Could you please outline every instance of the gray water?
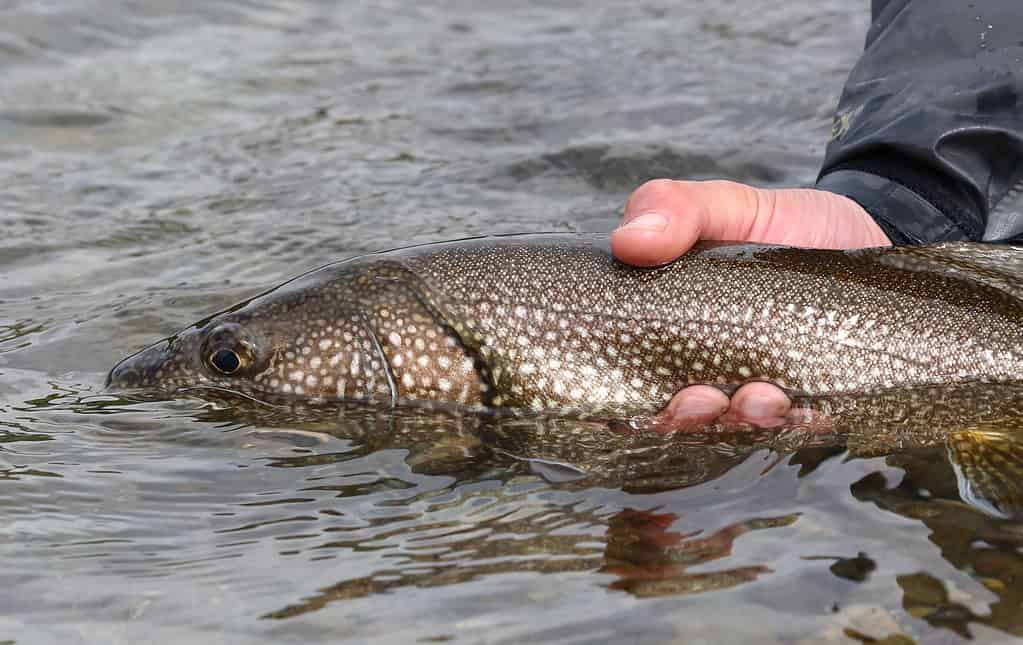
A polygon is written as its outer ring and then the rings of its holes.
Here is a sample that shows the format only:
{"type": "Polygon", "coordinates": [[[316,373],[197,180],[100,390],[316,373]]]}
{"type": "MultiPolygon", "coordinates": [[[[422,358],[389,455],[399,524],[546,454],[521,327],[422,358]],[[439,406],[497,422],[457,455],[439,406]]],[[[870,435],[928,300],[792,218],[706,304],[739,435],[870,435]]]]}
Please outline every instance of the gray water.
{"type": "MultiPolygon", "coordinates": [[[[355,411],[332,427],[239,419],[217,404],[193,399],[130,403],[102,391],[104,373],[118,358],[215,310],[317,265],[370,250],[494,232],[609,230],[631,188],[651,177],[728,178],[769,186],[803,185],[814,180],[838,92],[859,51],[868,20],[866,2],[652,2],[340,3],[312,1],[0,0],[0,643],[525,642],[782,642],[1003,642],[1023,633],[1023,525],[992,519],[961,501],[942,450],[885,459],[846,459],[840,451],[756,452],[706,483],[660,492],[581,483],[542,465],[487,453],[465,460],[465,444],[439,440],[426,451],[350,432],[357,425],[393,423],[380,411],[355,411]]],[[[447,420],[414,419],[444,437],[447,420]]]]}

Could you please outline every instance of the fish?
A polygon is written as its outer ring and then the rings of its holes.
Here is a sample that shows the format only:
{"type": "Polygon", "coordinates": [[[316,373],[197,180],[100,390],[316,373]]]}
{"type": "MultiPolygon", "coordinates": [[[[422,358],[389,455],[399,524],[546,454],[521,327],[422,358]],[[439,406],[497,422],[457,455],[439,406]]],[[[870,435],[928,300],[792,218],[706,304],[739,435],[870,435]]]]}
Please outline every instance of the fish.
{"type": "MultiPolygon", "coordinates": [[[[518,415],[549,415],[581,419],[651,419],[682,386],[708,384],[729,392],[748,382],[763,381],[782,387],[799,409],[816,411],[829,423],[825,432],[857,445],[859,454],[886,454],[911,445],[945,445],[964,453],[962,473],[983,473],[986,456],[1014,469],[1018,461],[986,438],[1013,434],[1023,413],[1023,248],[964,242],[840,251],[734,243],[701,243],[673,263],[653,268],[629,267],[614,260],[603,235],[543,234],[486,237],[416,246],[362,256],[323,266],[199,322],[122,360],[108,373],[107,387],[177,393],[225,392],[259,401],[360,402],[395,407],[415,406],[518,415]]],[[[999,477],[974,475],[968,494],[1001,509],[999,477]]],[[[789,434],[803,437],[805,428],[794,427],[789,434]]]]}
{"type": "Polygon", "coordinates": [[[673,263],[651,269],[629,267],[614,261],[602,237],[552,234],[478,238],[371,254],[325,266],[204,320],[119,362],[108,375],[108,386],[176,389],[213,386],[254,396],[293,396],[316,400],[383,401],[393,405],[442,401],[470,408],[489,407],[624,417],[653,413],[681,387],[701,383],[730,389],[751,381],[771,382],[795,395],[826,396],[976,384],[1023,383],[1023,292],[1019,275],[990,260],[1000,254],[1023,266],[1023,250],[954,242],[926,247],[835,251],[736,244],[702,244],[673,263]]]}

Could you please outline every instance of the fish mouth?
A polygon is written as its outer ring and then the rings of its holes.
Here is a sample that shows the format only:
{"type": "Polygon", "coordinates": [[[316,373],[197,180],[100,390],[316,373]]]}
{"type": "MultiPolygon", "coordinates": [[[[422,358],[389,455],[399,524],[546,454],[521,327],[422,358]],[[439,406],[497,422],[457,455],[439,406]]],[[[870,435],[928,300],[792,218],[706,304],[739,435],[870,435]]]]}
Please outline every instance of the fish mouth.
{"type": "Polygon", "coordinates": [[[189,394],[196,393],[205,398],[221,398],[233,401],[240,400],[270,409],[286,410],[289,406],[275,403],[271,400],[262,399],[245,391],[219,385],[207,384],[197,384],[178,388],[176,392],[183,394],[189,394]]]}
{"type": "Polygon", "coordinates": [[[167,339],[145,348],[123,359],[112,368],[106,377],[104,388],[114,391],[158,387],[161,385],[158,375],[161,367],[165,365],[170,355],[170,340],[167,339]]]}

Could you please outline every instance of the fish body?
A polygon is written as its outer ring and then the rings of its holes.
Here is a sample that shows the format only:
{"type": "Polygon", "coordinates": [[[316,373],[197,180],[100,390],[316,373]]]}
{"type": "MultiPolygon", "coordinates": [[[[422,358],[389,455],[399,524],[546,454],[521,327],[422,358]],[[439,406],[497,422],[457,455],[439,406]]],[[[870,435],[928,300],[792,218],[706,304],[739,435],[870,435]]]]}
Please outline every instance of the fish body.
{"type": "Polygon", "coordinates": [[[366,441],[379,431],[389,441],[428,445],[424,464],[488,450],[550,464],[565,463],[640,489],[694,485],[724,471],[761,446],[782,451],[817,446],[843,446],[854,456],[870,456],[929,446],[945,446],[965,501],[1001,517],[1023,515],[1023,495],[1015,484],[1023,470],[1023,290],[1023,249],[954,242],[923,247],[832,251],[736,244],[702,244],[672,264],[646,270],[616,263],[601,237],[581,235],[529,235],[485,238],[421,246],[364,256],[322,267],[202,321],[119,362],[107,379],[112,387],[236,394],[252,399],[321,406],[336,401],[523,412],[470,431],[446,451],[432,424],[400,423],[367,431],[366,441]],[[787,390],[797,408],[818,411],[828,422],[825,428],[787,427],[752,433],[726,444],[711,435],[689,434],[666,443],[649,433],[623,435],[586,420],[653,415],[683,386],[708,383],[728,391],[750,381],[769,381],[787,390]]]}
{"type": "Polygon", "coordinates": [[[771,381],[796,396],[861,402],[884,393],[909,392],[932,400],[938,390],[957,390],[972,398],[972,387],[1023,382],[1023,302],[1017,270],[1023,263],[1023,249],[957,242],[927,247],[832,251],[736,244],[705,244],[666,266],[642,270],[615,262],[601,237],[582,235],[527,235],[483,238],[428,245],[369,255],[323,267],[201,322],[122,361],[109,375],[111,385],[172,390],[197,387],[221,388],[258,398],[277,396],[405,403],[449,403],[468,408],[499,408],[600,417],[626,417],[655,413],[682,386],[701,383],[731,389],[749,381],[771,381]]]}

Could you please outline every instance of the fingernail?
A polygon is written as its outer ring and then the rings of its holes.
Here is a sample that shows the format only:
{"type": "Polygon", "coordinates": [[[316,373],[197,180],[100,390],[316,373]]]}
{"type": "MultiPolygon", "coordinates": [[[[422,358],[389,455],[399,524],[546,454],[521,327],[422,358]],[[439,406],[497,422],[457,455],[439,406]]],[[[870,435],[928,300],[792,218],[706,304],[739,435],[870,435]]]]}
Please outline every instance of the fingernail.
{"type": "Polygon", "coordinates": [[[663,214],[656,212],[649,212],[642,214],[623,224],[619,229],[632,230],[647,230],[657,232],[662,232],[668,227],[668,218],[663,214]]]}

